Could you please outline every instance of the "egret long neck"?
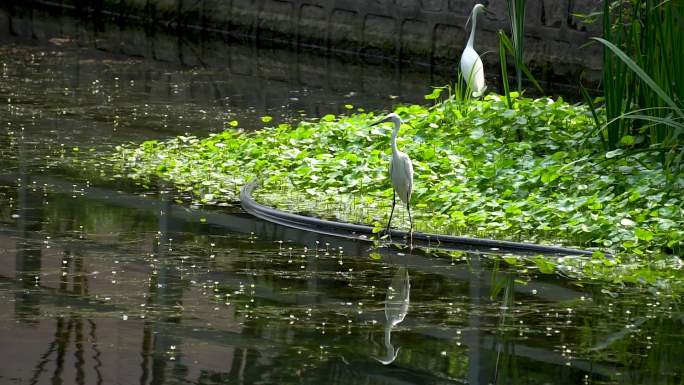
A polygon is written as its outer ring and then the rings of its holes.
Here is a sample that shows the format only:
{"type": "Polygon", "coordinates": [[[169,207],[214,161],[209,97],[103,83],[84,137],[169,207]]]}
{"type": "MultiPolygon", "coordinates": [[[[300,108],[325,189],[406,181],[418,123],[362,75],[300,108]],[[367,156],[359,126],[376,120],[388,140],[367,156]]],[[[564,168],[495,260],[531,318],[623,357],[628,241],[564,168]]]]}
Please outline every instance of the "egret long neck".
{"type": "Polygon", "coordinates": [[[398,153],[398,149],[396,144],[396,140],[401,124],[400,122],[394,122],[394,129],[391,138],[391,146],[393,154],[397,154],[398,153]]]}
{"type": "Polygon", "coordinates": [[[474,10],[471,16],[472,23],[470,35],[467,44],[468,47],[472,48],[474,45],[475,36],[477,20],[477,12],[475,11],[474,10]]]}
{"type": "Polygon", "coordinates": [[[389,320],[388,320],[384,330],[384,343],[387,348],[388,348],[392,347],[391,342],[391,335],[392,325],[389,320]]]}

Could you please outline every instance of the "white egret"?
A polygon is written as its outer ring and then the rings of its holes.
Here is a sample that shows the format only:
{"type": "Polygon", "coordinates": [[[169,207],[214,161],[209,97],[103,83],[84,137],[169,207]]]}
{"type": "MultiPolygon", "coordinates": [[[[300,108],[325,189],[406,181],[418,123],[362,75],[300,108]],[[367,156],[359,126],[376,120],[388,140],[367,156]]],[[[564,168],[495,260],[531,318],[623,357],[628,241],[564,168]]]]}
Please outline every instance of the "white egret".
{"type": "Polygon", "coordinates": [[[384,357],[375,359],[385,365],[392,363],[396,358],[400,348],[395,349],[391,342],[391,331],[395,326],[403,321],[408,312],[410,300],[410,283],[408,271],[405,267],[400,267],[395,274],[390,285],[387,290],[385,305],[385,315],[386,321],[384,327],[384,344],[386,348],[386,353],[384,357]]]}
{"type": "Polygon", "coordinates": [[[389,169],[393,190],[393,198],[391,211],[387,226],[387,232],[389,232],[397,195],[402,202],[406,204],[410,223],[410,236],[412,245],[412,218],[410,208],[410,198],[412,193],[413,183],[413,170],[412,163],[407,154],[398,150],[396,143],[396,139],[402,123],[401,118],[395,113],[390,113],[383,119],[372,124],[372,126],[386,122],[392,122],[394,126],[391,138],[392,155],[389,169]]]}
{"type": "Polygon", "coordinates": [[[480,57],[473,47],[475,38],[477,20],[477,16],[483,11],[487,11],[484,5],[478,3],[473,8],[468,20],[472,20],[471,32],[466,46],[462,54],[460,61],[461,72],[469,89],[471,90],[473,97],[478,97],[485,93],[486,88],[483,65],[480,57]]]}

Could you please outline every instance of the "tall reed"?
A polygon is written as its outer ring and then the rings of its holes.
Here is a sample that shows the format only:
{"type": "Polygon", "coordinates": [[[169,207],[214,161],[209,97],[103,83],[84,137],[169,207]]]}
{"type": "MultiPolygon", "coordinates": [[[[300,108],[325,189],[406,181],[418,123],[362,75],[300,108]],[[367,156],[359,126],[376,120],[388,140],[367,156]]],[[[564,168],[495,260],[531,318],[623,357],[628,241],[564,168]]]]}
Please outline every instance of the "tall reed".
{"type": "Polygon", "coordinates": [[[508,12],[511,26],[511,30],[514,52],[514,57],[516,69],[517,87],[518,92],[522,92],[522,69],[524,64],[523,57],[524,48],[525,14],[525,0],[507,0],[508,12]]]}
{"type": "Polygon", "coordinates": [[[644,147],[658,154],[666,165],[679,165],[683,159],[684,131],[680,128],[684,122],[682,114],[684,107],[684,2],[671,0],[603,0],[603,41],[598,39],[603,45],[603,87],[605,98],[606,122],[603,127],[604,142],[607,150],[613,150],[631,141],[623,138],[638,135],[644,138],[644,147]]]}
{"type": "Polygon", "coordinates": [[[499,38],[499,55],[501,70],[501,74],[503,89],[506,99],[507,108],[512,109],[513,107],[510,94],[510,89],[508,76],[506,54],[506,43],[507,37],[503,31],[499,30],[498,34],[499,38]]]}
{"type": "MultiPolygon", "coordinates": [[[[602,75],[606,117],[605,134],[607,139],[603,142],[607,146],[606,150],[614,150],[619,144],[619,139],[627,133],[626,120],[616,119],[626,112],[633,96],[629,94],[631,81],[626,69],[625,64],[612,54],[606,46],[603,50],[603,71],[602,75]]],[[[620,47],[625,47],[625,42],[630,40],[629,34],[631,30],[625,27],[623,3],[615,4],[610,0],[603,0],[603,38],[620,47]],[[613,10],[614,5],[618,6],[613,10]]]]}
{"type": "MultiPolygon", "coordinates": [[[[503,72],[507,72],[504,66],[505,53],[503,49],[512,56],[515,66],[517,90],[519,94],[523,91],[522,79],[524,74],[540,92],[543,93],[542,88],[524,63],[524,48],[525,14],[525,0],[507,0],[508,11],[511,28],[512,41],[504,32],[499,31],[499,54],[502,61],[502,76],[508,76],[503,72]]],[[[505,88],[509,85],[504,84],[505,88]]]]}

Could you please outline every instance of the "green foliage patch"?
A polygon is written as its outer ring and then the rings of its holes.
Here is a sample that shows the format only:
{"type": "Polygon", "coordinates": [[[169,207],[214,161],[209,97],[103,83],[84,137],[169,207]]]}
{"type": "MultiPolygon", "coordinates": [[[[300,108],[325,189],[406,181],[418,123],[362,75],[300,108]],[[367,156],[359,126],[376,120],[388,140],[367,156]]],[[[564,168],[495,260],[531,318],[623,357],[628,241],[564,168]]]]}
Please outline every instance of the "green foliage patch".
{"type": "MultiPolygon", "coordinates": [[[[591,135],[595,122],[588,107],[546,98],[528,99],[511,92],[512,109],[502,96],[490,95],[481,100],[459,101],[450,97],[432,106],[400,106],[395,110],[404,121],[397,145],[413,159],[415,175],[412,209],[418,230],[423,231],[598,248],[619,255],[624,266],[639,260],[639,268],[654,267],[679,273],[684,236],[683,175],[664,171],[658,159],[647,154],[628,151],[635,142],[624,139],[617,150],[604,153],[599,139],[591,135]]],[[[390,125],[369,127],[379,117],[371,112],[344,116],[327,115],[317,120],[247,132],[235,127],[203,139],[189,136],[118,147],[112,156],[117,172],[144,185],[161,179],[190,194],[198,202],[208,204],[236,201],[240,187],[257,176],[263,181],[257,199],[266,204],[319,216],[383,226],[389,214],[392,192],[388,177],[390,125]]],[[[407,215],[399,216],[393,225],[408,228],[407,215]]],[[[614,263],[602,263],[597,269],[613,268],[614,263]]]]}

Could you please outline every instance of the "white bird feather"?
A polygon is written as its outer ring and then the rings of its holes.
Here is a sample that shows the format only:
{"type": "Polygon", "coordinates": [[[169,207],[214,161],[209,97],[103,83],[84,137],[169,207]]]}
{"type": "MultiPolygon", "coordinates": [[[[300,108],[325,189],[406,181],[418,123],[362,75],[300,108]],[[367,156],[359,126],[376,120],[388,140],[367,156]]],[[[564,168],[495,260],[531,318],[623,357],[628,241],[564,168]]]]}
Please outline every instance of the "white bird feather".
{"type": "Polygon", "coordinates": [[[460,60],[460,64],[461,72],[468,87],[471,90],[473,97],[478,97],[485,93],[486,88],[484,76],[484,70],[482,60],[474,48],[474,44],[476,31],[477,17],[486,8],[481,4],[476,4],[473,9],[469,19],[472,19],[472,25],[469,38],[460,60]]]}
{"type": "MultiPolygon", "coordinates": [[[[413,168],[411,160],[408,155],[397,148],[396,139],[402,123],[401,118],[395,113],[390,113],[383,119],[373,124],[374,125],[380,124],[386,122],[392,122],[394,126],[391,138],[391,144],[392,152],[389,169],[391,181],[394,192],[406,206],[408,211],[410,224],[410,233],[412,236],[412,219],[410,209],[410,199],[413,187],[413,168]]],[[[394,209],[395,201],[393,201],[392,210],[387,226],[387,230],[389,230],[394,209]]]]}

